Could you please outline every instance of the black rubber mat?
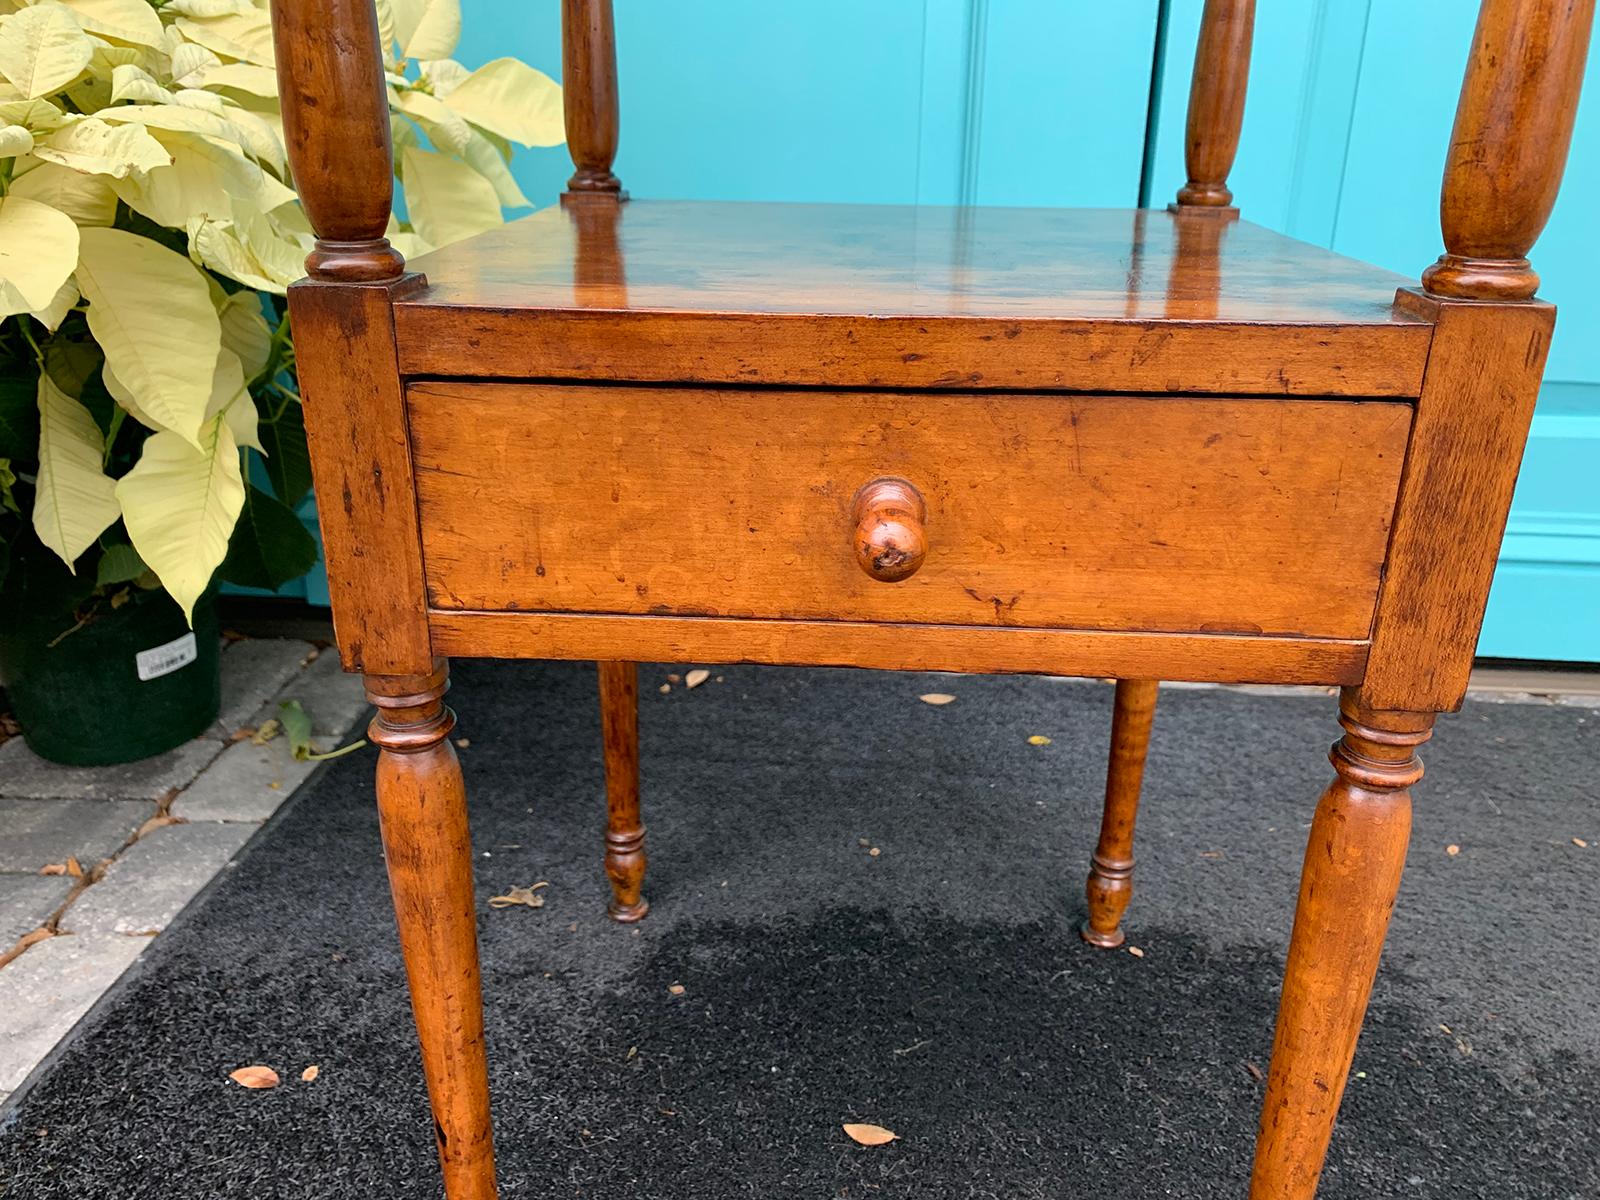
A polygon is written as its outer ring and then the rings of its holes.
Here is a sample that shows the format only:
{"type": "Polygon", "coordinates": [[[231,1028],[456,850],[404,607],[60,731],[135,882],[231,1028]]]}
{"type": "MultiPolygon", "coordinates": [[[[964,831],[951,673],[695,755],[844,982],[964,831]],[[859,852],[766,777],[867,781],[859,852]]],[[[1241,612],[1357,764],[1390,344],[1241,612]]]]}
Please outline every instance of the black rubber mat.
{"type": "MultiPolygon", "coordinates": [[[[1335,700],[1179,689],[1163,692],[1146,784],[1129,952],[1093,951],[1074,936],[1103,777],[1111,689],[1092,683],[726,667],[699,689],[657,692],[668,668],[643,668],[642,719],[652,915],[633,930],[604,920],[599,749],[592,668],[562,665],[461,663],[453,696],[472,806],[502,1196],[533,1197],[1243,1197],[1305,829],[1328,770],[1335,700]],[[543,880],[544,908],[488,909],[488,896],[543,880]],[[869,1150],[843,1137],[842,1121],[881,1123],[901,1138],[869,1150]],[[937,709],[916,699],[929,690],[958,696],[937,709]]],[[[209,894],[158,941],[24,1096],[0,1132],[0,1191],[9,1198],[435,1197],[440,1189],[376,833],[369,751],[329,765],[209,894]],[[269,1063],[285,1078],[275,1091],[246,1091],[227,1081],[231,1068],[269,1063]]],[[[1441,723],[1420,788],[1410,864],[1321,1193],[1332,1200],[1404,1197],[1589,1200],[1600,1194],[1600,807],[1600,712],[1480,703],[1441,723]]]]}

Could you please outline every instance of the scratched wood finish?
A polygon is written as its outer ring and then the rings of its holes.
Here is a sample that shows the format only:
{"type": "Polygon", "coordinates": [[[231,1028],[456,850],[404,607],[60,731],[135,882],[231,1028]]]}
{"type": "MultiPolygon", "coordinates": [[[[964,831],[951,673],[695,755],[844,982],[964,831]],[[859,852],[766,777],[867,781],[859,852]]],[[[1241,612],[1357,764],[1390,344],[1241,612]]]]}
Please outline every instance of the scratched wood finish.
{"type": "Polygon", "coordinates": [[[1329,755],[1338,775],[1321,796],[1308,837],[1252,1177],[1251,1200],[1312,1200],[1350,1067],[1404,865],[1411,820],[1410,787],[1423,775],[1414,749],[1430,736],[1433,714],[1380,712],[1364,708],[1355,689],[1346,689],[1340,706],[1344,734],[1329,755]]]}
{"type": "Polygon", "coordinates": [[[1525,299],[1534,295],[1540,280],[1526,258],[1553,209],[1566,161],[1583,80],[1595,0],[1487,0],[1481,5],[1451,139],[1441,194],[1441,221],[1446,253],[1423,274],[1425,288],[1436,295],[1473,299],[1525,299]]]}
{"type": "Polygon", "coordinates": [[[345,285],[303,281],[289,288],[289,308],[295,331],[296,362],[329,580],[330,605],[341,658],[347,670],[391,674],[427,672],[433,659],[428,634],[417,511],[401,384],[396,367],[391,295],[414,283],[404,279],[395,285],[345,285]]]}
{"type": "Polygon", "coordinates": [[[639,756],[637,710],[638,691],[636,662],[628,661],[602,661],[597,664],[606,786],[607,818],[604,866],[614,894],[608,911],[613,919],[626,924],[642,919],[650,908],[641,891],[646,869],[645,832],[640,813],[639,756]]]}
{"type": "Polygon", "coordinates": [[[1376,620],[1365,690],[1372,705],[1423,711],[1454,711],[1463,699],[1553,327],[1554,311],[1549,305],[1437,301],[1410,292],[1403,298],[1438,321],[1435,346],[1416,416],[1376,620]]]}
{"type": "Polygon", "coordinates": [[[368,697],[378,709],[368,735],[379,748],[376,783],[381,834],[433,1115],[438,1152],[449,1200],[496,1200],[496,1188],[477,943],[472,851],[462,773],[449,737],[456,718],[442,700],[447,684],[447,665],[439,659],[425,675],[366,676],[368,697]]]}
{"type": "Polygon", "coordinates": [[[1133,840],[1143,778],[1160,683],[1154,680],[1121,679],[1116,684],[1105,796],[1100,830],[1086,886],[1087,920],[1079,932],[1086,942],[1106,949],[1123,945],[1126,936],[1121,923],[1131,899],[1134,863],[1133,840]]]}
{"type": "Polygon", "coordinates": [[[1333,396],[1416,396],[1432,328],[1417,316],[1394,312],[1395,289],[1412,281],[1240,221],[1219,233],[1185,237],[1186,228],[1215,216],[1155,212],[630,201],[608,225],[580,224],[575,213],[554,208],[416,259],[430,285],[396,307],[405,374],[848,386],[1051,389],[1333,396]]]}
{"type": "Polygon", "coordinates": [[[1205,0],[1187,108],[1185,150],[1187,181],[1177,194],[1177,205],[1185,207],[1213,208],[1232,212],[1233,195],[1226,183],[1238,150],[1247,90],[1254,21],[1255,0],[1205,0]]]}
{"type": "Polygon", "coordinates": [[[1409,425],[1409,405],[1386,403],[1086,397],[779,393],[440,382],[412,385],[408,394],[429,591],[433,608],[726,616],[1298,635],[1366,639],[1409,425]],[[903,476],[926,498],[926,562],[896,584],[876,581],[857,564],[855,495],[878,476],[903,476]]]}
{"type": "Polygon", "coordinates": [[[1367,651],[1366,641],[1211,634],[1181,634],[821,621],[432,610],[430,624],[439,653],[511,658],[586,660],[609,657],[645,661],[700,661],[857,667],[892,670],[1142,678],[1205,682],[1343,684],[1361,680],[1367,651]]]}

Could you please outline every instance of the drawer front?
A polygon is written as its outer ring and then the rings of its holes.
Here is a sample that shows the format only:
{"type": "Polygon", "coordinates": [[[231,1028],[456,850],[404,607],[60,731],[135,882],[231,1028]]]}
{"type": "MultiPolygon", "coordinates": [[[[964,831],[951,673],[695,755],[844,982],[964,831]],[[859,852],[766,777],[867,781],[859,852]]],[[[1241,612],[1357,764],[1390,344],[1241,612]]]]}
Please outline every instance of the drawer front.
{"type": "Polygon", "coordinates": [[[785,618],[953,625],[1239,633],[1365,639],[1369,631],[1410,423],[1406,403],[1162,397],[753,391],[509,383],[426,382],[407,389],[429,599],[436,609],[785,618]],[[884,521],[900,533],[917,524],[926,553],[909,576],[885,582],[909,566],[893,536],[882,556],[884,521]],[[891,486],[864,526],[858,500],[866,484],[887,478],[911,485],[909,499],[891,486]]]}

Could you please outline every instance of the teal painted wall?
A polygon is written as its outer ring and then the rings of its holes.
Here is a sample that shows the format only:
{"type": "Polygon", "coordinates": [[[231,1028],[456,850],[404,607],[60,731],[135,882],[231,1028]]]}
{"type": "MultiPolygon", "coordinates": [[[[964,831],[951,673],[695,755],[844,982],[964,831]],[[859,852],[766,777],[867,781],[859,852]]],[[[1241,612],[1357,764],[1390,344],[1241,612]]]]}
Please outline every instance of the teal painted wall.
{"type": "MultiPolygon", "coordinates": [[[[615,6],[623,130],[616,170],[632,194],[643,197],[950,204],[954,203],[1132,205],[1137,200],[1159,0],[798,0],[618,0],[615,6]]],[[[559,77],[559,5],[554,1],[463,0],[461,59],[469,65],[511,53],[559,77]]],[[[570,169],[560,150],[521,154],[514,169],[531,199],[552,202],[570,169]]]]}
{"type": "MultiPolygon", "coordinates": [[[[1182,126],[1202,0],[764,0],[615,0],[623,114],[618,173],[639,197],[1007,204],[1163,205],[1183,180],[1182,126]]],[[[1439,253],[1438,186],[1477,5],[1465,0],[1278,0],[1260,5],[1242,145],[1232,184],[1246,218],[1415,277],[1439,253]]],[[[1479,651],[1486,655],[1600,662],[1600,294],[1579,284],[1600,266],[1600,254],[1583,220],[1583,198],[1600,192],[1600,87],[1590,86],[1580,111],[1565,192],[1532,259],[1561,315],[1479,651]]],[[[558,0],[463,0],[464,32],[458,57],[469,66],[509,53],[560,76],[558,0]]],[[[552,203],[571,169],[563,149],[520,152],[513,167],[530,199],[552,203]]]]}
{"type": "MultiPolygon", "coordinates": [[[[1439,185],[1477,7],[1465,0],[1315,0],[1259,5],[1252,77],[1239,159],[1231,181],[1243,214],[1250,219],[1414,277],[1442,250],[1437,218],[1439,185]]],[[[1581,104],[1563,191],[1532,260],[1542,277],[1541,295],[1559,306],[1558,324],[1480,643],[1480,655],[1600,662],[1600,294],[1590,285],[1600,259],[1587,201],[1600,187],[1600,55],[1595,55],[1581,104]]],[[[1165,59],[1152,139],[1152,197],[1159,202],[1181,183],[1184,111],[1201,0],[1170,0],[1165,59]]]]}

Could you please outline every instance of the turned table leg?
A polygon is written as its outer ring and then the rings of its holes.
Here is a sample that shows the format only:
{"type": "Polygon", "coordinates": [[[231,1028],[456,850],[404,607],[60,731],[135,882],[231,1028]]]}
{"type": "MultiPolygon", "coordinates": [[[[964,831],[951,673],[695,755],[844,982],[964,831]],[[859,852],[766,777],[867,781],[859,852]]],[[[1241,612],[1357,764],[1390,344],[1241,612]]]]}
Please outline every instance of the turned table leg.
{"type": "Polygon", "coordinates": [[[1251,1200],[1310,1200],[1314,1196],[1363,1019],[1404,864],[1411,819],[1410,787],[1423,773],[1414,749],[1430,736],[1433,714],[1375,711],[1362,708],[1356,689],[1345,689],[1340,721],[1346,731],[1329,755],[1338,774],[1320,798],[1307,845],[1252,1176],[1251,1200]]]}
{"type": "Polygon", "coordinates": [[[646,916],[649,906],[641,893],[647,862],[644,846],[646,833],[640,818],[639,767],[637,715],[637,666],[634,662],[603,661],[598,664],[608,819],[605,840],[605,868],[614,894],[608,912],[616,922],[633,923],[646,916]]]}
{"type": "Polygon", "coordinates": [[[1086,886],[1089,918],[1079,932],[1085,941],[1104,948],[1118,948],[1126,938],[1120,923],[1131,899],[1134,862],[1132,848],[1139,798],[1159,686],[1154,680],[1118,680],[1116,687],[1105,798],[1101,827],[1086,886]]]}
{"type": "Polygon", "coordinates": [[[439,659],[429,675],[366,676],[368,697],[379,709],[368,734],[381,751],[377,767],[377,798],[387,867],[429,1092],[447,1200],[495,1200],[496,1191],[477,943],[471,848],[462,775],[449,737],[455,714],[442,703],[449,669],[439,659]]]}

